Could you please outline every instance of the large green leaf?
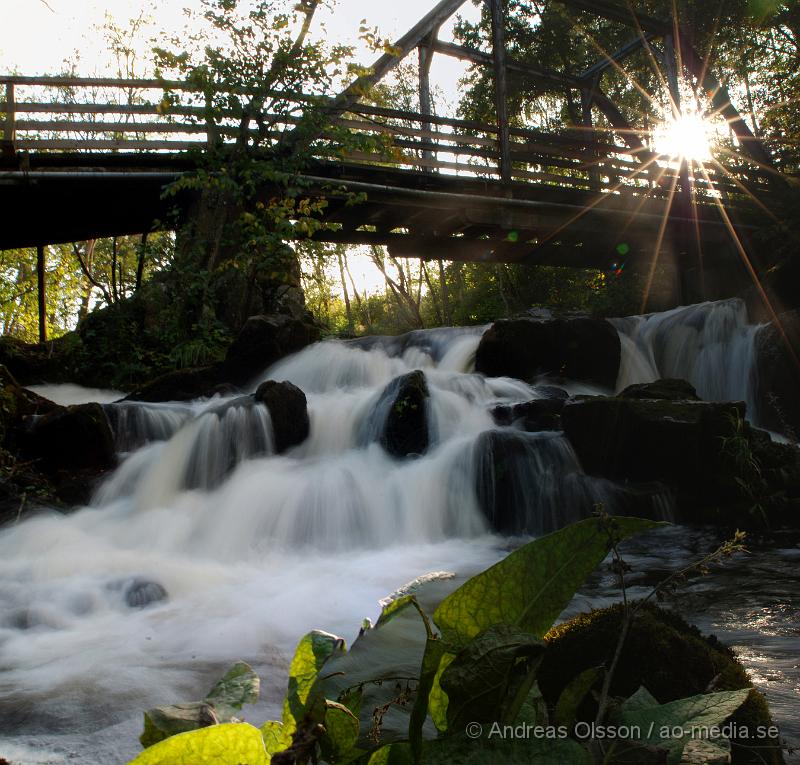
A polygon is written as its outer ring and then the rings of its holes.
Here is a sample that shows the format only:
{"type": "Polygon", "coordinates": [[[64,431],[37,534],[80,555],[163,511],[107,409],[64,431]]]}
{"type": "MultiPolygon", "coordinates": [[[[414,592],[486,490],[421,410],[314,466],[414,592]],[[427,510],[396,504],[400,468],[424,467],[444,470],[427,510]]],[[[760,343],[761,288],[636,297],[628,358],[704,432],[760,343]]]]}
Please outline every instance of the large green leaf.
{"type": "Polygon", "coordinates": [[[205,701],[213,705],[220,721],[229,719],[246,704],[254,703],[258,700],[260,691],[260,681],[258,676],[246,662],[237,662],[211,690],[206,697],[205,701]]]}
{"type": "Polygon", "coordinates": [[[204,728],[172,736],[148,748],[128,764],[130,765],[269,765],[269,760],[260,731],[253,726],[243,723],[228,723],[204,728]]]}
{"type": "Polygon", "coordinates": [[[408,738],[410,717],[415,700],[426,643],[426,632],[423,618],[413,598],[405,597],[388,605],[375,628],[363,630],[347,653],[339,653],[325,665],[324,678],[320,680],[318,687],[325,697],[345,703],[354,691],[360,691],[360,720],[361,740],[358,745],[368,750],[374,748],[376,743],[386,744],[408,738]],[[376,710],[380,710],[379,719],[374,716],[376,710]]]}
{"type": "Polygon", "coordinates": [[[666,704],[648,707],[634,705],[633,709],[621,709],[615,717],[618,724],[632,727],[641,732],[638,740],[647,745],[665,749],[668,753],[668,764],[675,765],[680,762],[685,745],[692,735],[692,729],[700,729],[719,725],[738,709],[746,699],[751,689],[745,689],[699,695],[674,701],[666,704]]]}
{"type": "Polygon", "coordinates": [[[490,730],[485,730],[483,738],[471,739],[464,735],[450,736],[425,743],[421,761],[422,765],[572,765],[592,765],[592,760],[587,750],[572,738],[536,738],[532,737],[515,739],[496,737],[487,739],[490,730]]]}
{"type": "Polygon", "coordinates": [[[493,625],[476,637],[459,653],[442,674],[440,684],[450,700],[447,711],[448,731],[462,731],[467,723],[500,721],[505,723],[513,721],[528,692],[532,679],[521,693],[533,670],[537,667],[546,644],[529,633],[508,625],[493,625]]]}
{"type": "Polygon", "coordinates": [[[444,600],[434,613],[434,620],[446,642],[460,648],[490,626],[496,624],[510,624],[540,637],[546,633],[588,576],[605,557],[611,546],[610,537],[620,540],[664,524],[644,519],[616,517],[586,519],[529,543],[508,555],[505,559],[469,580],[444,600]]]}

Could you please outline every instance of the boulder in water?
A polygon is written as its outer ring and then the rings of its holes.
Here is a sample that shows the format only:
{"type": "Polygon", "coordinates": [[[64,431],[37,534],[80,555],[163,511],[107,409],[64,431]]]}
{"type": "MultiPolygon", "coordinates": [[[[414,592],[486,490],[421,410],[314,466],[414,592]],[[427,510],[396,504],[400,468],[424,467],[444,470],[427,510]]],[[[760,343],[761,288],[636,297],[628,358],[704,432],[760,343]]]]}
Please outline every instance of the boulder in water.
{"type": "Polygon", "coordinates": [[[507,376],[531,382],[543,374],[591,382],[610,388],[615,386],[619,368],[621,353],[618,333],[610,323],[601,319],[579,318],[540,320],[524,318],[497,321],[483,334],[476,355],[476,371],[491,377],[507,376]]]}
{"type": "Polygon", "coordinates": [[[103,471],[112,467],[115,461],[115,449],[112,431],[102,405],[95,403],[77,405],[58,408],[34,420],[24,438],[24,450],[31,459],[39,460],[45,468],[52,470],[82,470],[103,471]]]}
{"type": "Polygon", "coordinates": [[[307,400],[303,391],[289,381],[279,382],[269,380],[260,384],[255,394],[255,400],[267,406],[271,417],[274,441],[276,453],[283,453],[288,449],[301,443],[308,437],[310,430],[310,423],[307,408],[307,400]]]}
{"type": "Polygon", "coordinates": [[[13,450],[18,439],[19,430],[25,417],[36,415],[43,415],[61,408],[56,404],[21,386],[5,366],[0,365],[0,445],[13,450]]]}
{"type": "Polygon", "coordinates": [[[687,380],[665,378],[653,382],[630,385],[618,394],[621,398],[634,399],[647,399],[681,401],[699,401],[700,399],[694,387],[687,380]]]}
{"type": "Polygon", "coordinates": [[[427,450],[431,439],[429,430],[428,413],[430,393],[424,373],[419,369],[393,379],[383,390],[367,422],[367,432],[362,441],[371,441],[378,440],[389,454],[395,457],[405,457],[416,454],[424,454],[427,450]]]}
{"type": "Polygon", "coordinates": [[[561,429],[560,413],[565,403],[563,399],[555,398],[544,398],[533,400],[519,404],[507,405],[498,405],[493,408],[491,413],[494,420],[498,425],[514,425],[529,432],[561,429]]]}
{"type": "Polygon", "coordinates": [[[717,403],[687,400],[662,400],[619,397],[580,397],[566,403],[561,414],[562,425],[584,468],[588,473],[619,481],[664,483],[676,491],[678,515],[688,521],[722,523],[729,526],[756,527],[768,524],[796,523],[796,509],[800,495],[800,450],[793,446],[772,442],[768,434],[753,428],[744,420],[745,406],[742,402],[717,403]]]}
{"type": "Polygon", "coordinates": [[[224,379],[235,384],[244,383],[258,373],[285,356],[298,351],[319,339],[319,328],[307,322],[284,314],[252,316],[246,321],[239,334],[228,349],[224,364],[224,379]]]}
{"type": "MultiPolygon", "coordinates": [[[[661,704],[708,692],[752,688],[752,682],[733,652],[713,637],[706,637],[676,614],[648,605],[641,608],[632,623],[611,682],[610,693],[612,697],[630,697],[643,685],[661,704]]],[[[587,669],[611,665],[622,630],[623,607],[616,606],[580,615],[551,629],[545,637],[548,646],[537,676],[540,689],[549,707],[554,708],[565,685],[587,669]]],[[[766,699],[753,688],[743,704],[729,719],[738,731],[748,728],[752,739],[732,737],[732,763],[740,765],[755,763],[777,765],[783,762],[778,738],[763,738],[755,750],[751,744],[759,725],[768,730],[772,723],[766,699]]],[[[587,722],[594,721],[597,711],[596,697],[588,693],[577,710],[577,720],[587,722]]]]}
{"type": "Polygon", "coordinates": [[[152,604],[166,600],[168,596],[166,589],[159,583],[155,581],[137,577],[125,585],[124,594],[125,603],[131,608],[139,609],[144,608],[152,604]]]}
{"type": "Polygon", "coordinates": [[[712,482],[720,467],[723,438],[734,435],[734,423],[743,421],[745,408],[743,403],[715,403],[597,396],[578,398],[567,403],[561,413],[563,428],[587,472],[618,480],[647,481],[661,481],[693,490],[701,491],[712,482]]]}

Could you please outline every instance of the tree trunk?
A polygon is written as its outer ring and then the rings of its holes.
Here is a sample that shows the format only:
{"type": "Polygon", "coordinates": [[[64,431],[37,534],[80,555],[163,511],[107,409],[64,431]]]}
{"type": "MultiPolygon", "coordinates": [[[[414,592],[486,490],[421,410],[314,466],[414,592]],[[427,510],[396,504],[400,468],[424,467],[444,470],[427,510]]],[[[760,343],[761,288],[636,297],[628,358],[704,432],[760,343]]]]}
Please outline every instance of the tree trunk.
{"type": "Polygon", "coordinates": [[[339,268],[341,285],[342,285],[343,293],[349,332],[352,333],[354,329],[354,325],[350,301],[349,297],[341,248],[337,248],[337,256],[339,268]]]}

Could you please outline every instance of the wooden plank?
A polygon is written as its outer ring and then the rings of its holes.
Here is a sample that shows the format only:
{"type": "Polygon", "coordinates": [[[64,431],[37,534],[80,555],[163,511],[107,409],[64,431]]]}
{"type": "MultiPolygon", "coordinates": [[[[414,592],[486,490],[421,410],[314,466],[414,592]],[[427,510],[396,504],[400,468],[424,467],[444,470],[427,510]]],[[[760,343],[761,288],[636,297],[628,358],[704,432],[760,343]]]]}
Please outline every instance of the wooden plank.
{"type": "Polygon", "coordinates": [[[85,121],[62,120],[17,120],[17,131],[41,131],[84,132],[101,133],[105,132],[124,133],[206,133],[206,126],[202,124],[189,124],[164,122],[160,123],[146,122],[141,123],[129,122],[85,121]]]}
{"type": "MultiPolygon", "coordinates": [[[[581,81],[574,77],[554,70],[544,69],[513,59],[507,59],[506,64],[509,71],[514,71],[527,76],[536,81],[553,87],[559,91],[569,87],[579,89],[583,87],[581,81]]],[[[432,46],[435,52],[486,66],[493,66],[493,60],[491,55],[475,49],[438,40],[432,46]]]]}
{"type": "Polygon", "coordinates": [[[627,57],[641,48],[643,44],[656,38],[656,35],[651,32],[644,32],[611,54],[607,55],[595,64],[585,70],[579,75],[579,79],[590,81],[627,57]]]}
{"type": "Polygon", "coordinates": [[[131,140],[67,139],[46,139],[42,140],[28,139],[19,139],[17,143],[18,148],[34,150],[88,150],[92,149],[101,150],[166,150],[179,151],[194,148],[201,148],[205,145],[204,141],[131,140]]]}
{"type": "Polygon", "coordinates": [[[630,3],[624,5],[608,0],[557,0],[563,4],[588,13],[595,17],[606,18],[635,28],[637,27],[657,35],[661,35],[670,32],[670,24],[654,17],[635,11],[630,3]]]}

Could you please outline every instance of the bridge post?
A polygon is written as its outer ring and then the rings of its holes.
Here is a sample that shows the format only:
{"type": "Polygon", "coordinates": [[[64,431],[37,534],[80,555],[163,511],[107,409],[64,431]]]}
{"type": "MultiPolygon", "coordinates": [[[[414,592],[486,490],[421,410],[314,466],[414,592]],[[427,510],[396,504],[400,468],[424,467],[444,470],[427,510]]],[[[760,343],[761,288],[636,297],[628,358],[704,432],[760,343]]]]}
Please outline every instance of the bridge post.
{"type": "MultiPolygon", "coordinates": [[[[432,108],[429,73],[433,56],[432,44],[438,33],[438,26],[431,33],[425,41],[418,46],[419,80],[419,94],[420,112],[425,115],[432,115],[432,108]]],[[[435,154],[428,148],[423,148],[422,159],[432,159],[435,154]]],[[[424,122],[420,125],[423,131],[428,132],[432,130],[431,122],[424,122]]],[[[432,143],[429,138],[422,138],[423,147],[432,143]]]]}
{"type": "Polygon", "coordinates": [[[499,169],[501,180],[505,183],[511,182],[510,135],[507,106],[506,64],[504,34],[505,28],[505,16],[500,0],[486,0],[490,3],[492,27],[494,73],[495,77],[495,95],[497,118],[499,153],[500,158],[499,169]]]}
{"type": "Polygon", "coordinates": [[[40,243],[37,247],[37,285],[38,307],[38,318],[39,340],[43,344],[47,339],[46,310],[46,285],[45,281],[46,275],[44,246],[40,243]]]}
{"type": "Polygon", "coordinates": [[[594,99],[594,95],[599,85],[599,76],[594,76],[591,87],[581,89],[582,118],[586,139],[587,154],[590,163],[589,168],[590,185],[593,191],[599,191],[601,185],[600,166],[599,168],[600,155],[596,149],[597,135],[593,127],[592,106],[594,99]]]}
{"type": "Polygon", "coordinates": [[[3,132],[2,153],[13,155],[15,151],[15,143],[16,139],[15,128],[15,91],[13,83],[6,83],[6,87],[5,116],[3,132]]]}

